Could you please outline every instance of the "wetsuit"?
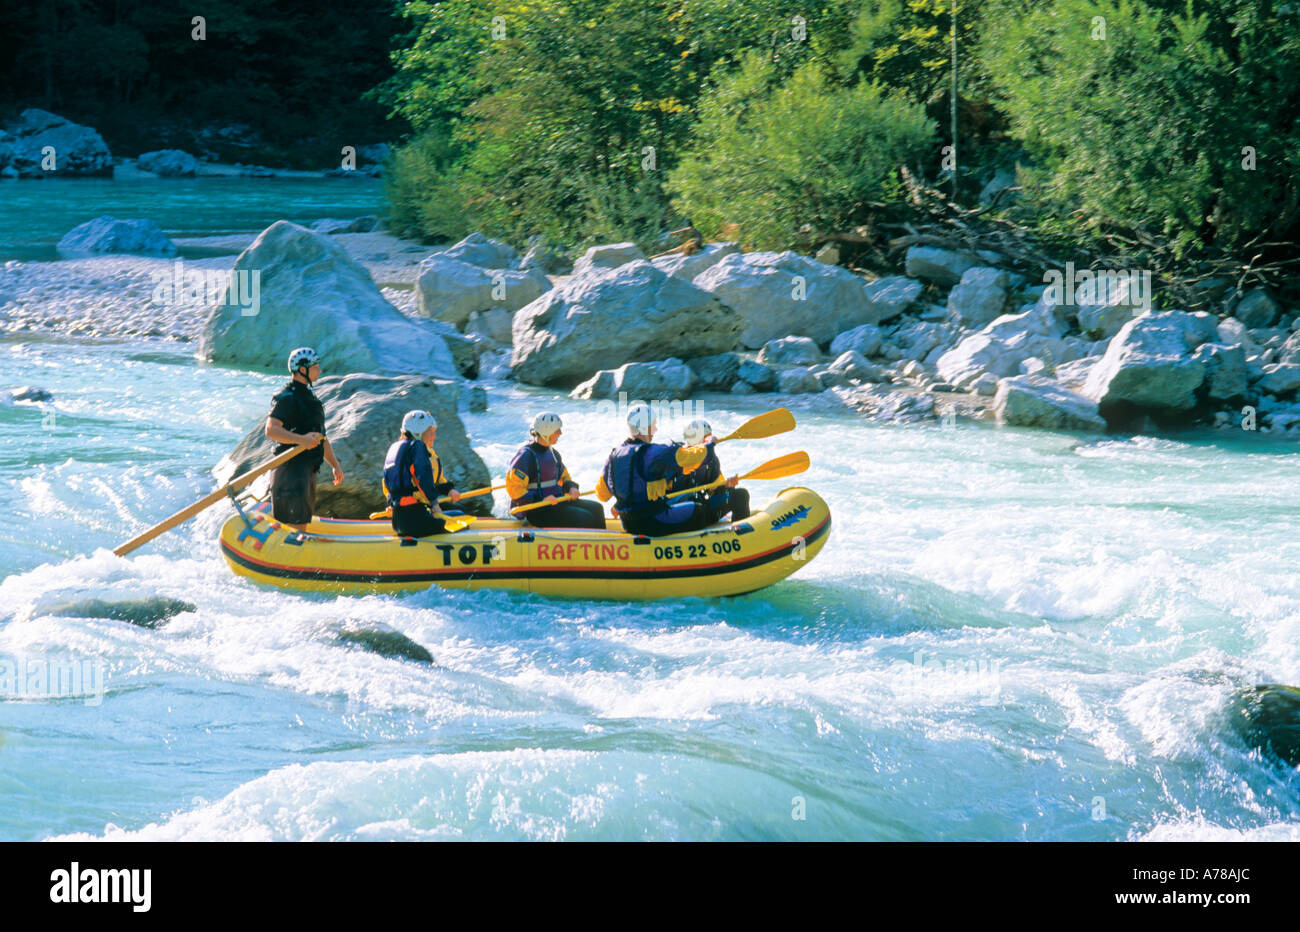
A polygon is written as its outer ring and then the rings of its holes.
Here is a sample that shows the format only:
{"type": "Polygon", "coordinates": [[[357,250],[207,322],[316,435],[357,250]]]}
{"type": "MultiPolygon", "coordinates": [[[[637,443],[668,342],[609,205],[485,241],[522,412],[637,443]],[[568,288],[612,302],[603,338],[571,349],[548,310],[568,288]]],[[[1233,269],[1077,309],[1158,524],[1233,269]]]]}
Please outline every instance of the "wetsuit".
{"type": "Polygon", "coordinates": [[[602,502],[614,497],[623,528],[630,533],[658,536],[700,529],[714,522],[712,510],[703,503],[688,499],[672,503],[666,498],[672,480],[699,467],[708,453],[704,446],[688,446],[649,443],[638,438],[630,438],[611,452],[596,490],[602,502]]]}
{"type": "MultiPolygon", "coordinates": [[[[570,490],[580,488],[571,478],[558,452],[554,447],[532,442],[521,447],[511,462],[506,475],[506,485],[512,508],[541,501],[550,496],[562,499],[570,490]]],[[[520,517],[536,527],[570,527],[600,529],[606,528],[604,508],[596,501],[564,500],[556,504],[527,511],[520,517]]]]}
{"type": "MultiPolygon", "coordinates": [[[[709,506],[716,522],[729,513],[735,521],[746,519],[750,513],[749,491],[738,487],[731,490],[724,483],[706,492],[696,492],[684,497],[670,497],[670,503],[692,498],[709,506]]],[[[673,491],[709,484],[723,478],[722,470],[712,442],[706,445],[708,452],[702,465],[693,472],[675,479],[672,484],[673,491]]]]}
{"type": "Polygon", "coordinates": [[[461,512],[445,512],[441,515],[433,515],[429,504],[454,489],[454,483],[447,480],[442,471],[439,459],[421,440],[408,435],[391,445],[387,452],[384,470],[383,485],[391,513],[392,526],[398,535],[410,537],[423,537],[445,532],[446,524],[443,515],[457,514],[461,512]]]}
{"type": "MultiPolygon", "coordinates": [[[[274,470],[271,486],[272,509],[275,520],[300,526],[309,523],[314,516],[317,479],[317,471],[324,458],[324,440],[314,448],[305,450],[274,470]]],[[[279,420],[286,430],[299,434],[326,431],[323,405],[309,386],[293,379],[274,397],[269,417],[279,420]]],[[[293,448],[292,444],[278,444],[276,451],[277,455],[293,448]]]]}

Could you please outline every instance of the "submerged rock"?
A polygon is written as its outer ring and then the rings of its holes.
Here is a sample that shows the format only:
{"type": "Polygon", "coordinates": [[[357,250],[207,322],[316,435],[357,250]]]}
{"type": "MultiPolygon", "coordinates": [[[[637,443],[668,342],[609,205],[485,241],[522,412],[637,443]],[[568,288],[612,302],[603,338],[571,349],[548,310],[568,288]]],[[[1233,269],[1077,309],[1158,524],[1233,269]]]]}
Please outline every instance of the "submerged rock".
{"type": "Polygon", "coordinates": [[[313,346],[321,355],[326,374],[357,372],[415,373],[442,378],[455,378],[458,372],[447,344],[429,323],[408,318],[385,300],[368,273],[333,239],[287,221],[279,221],[262,232],[234,263],[234,280],[246,300],[219,304],[211,309],[200,338],[199,355],[210,361],[284,371],[286,353],[297,346],[313,346]]]}
{"type": "Polygon", "coordinates": [[[338,631],[336,638],[339,644],[359,647],[364,650],[384,657],[409,660],[420,663],[433,664],[434,658],[427,649],[400,632],[385,625],[377,623],[369,626],[349,625],[338,631]]]}
{"type": "MultiPolygon", "coordinates": [[[[317,482],[317,515],[341,518],[364,518],[386,506],[381,486],[383,464],[388,447],[398,438],[401,421],[407,411],[418,408],[432,412],[439,423],[435,446],[445,473],[460,491],[491,485],[488,469],[470,445],[457,412],[460,392],[459,383],[412,376],[387,377],[358,374],[341,377],[324,377],[314,387],[325,408],[327,435],[346,477],[343,485],[333,486],[324,463],[317,482]]],[[[274,457],[276,445],[264,436],[264,419],[260,419],[233,451],[213,469],[219,484],[274,457]]],[[[488,495],[464,500],[463,509],[472,513],[489,515],[492,503],[488,495]]],[[[269,474],[253,484],[254,494],[261,494],[270,484],[269,474]]]]}
{"type": "Polygon", "coordinates": [[[1238,736],[1249,746],[1271,755],[1292,767],[1300,767],[1300,689],[1278,684],[1265,684],[1242,690],[1231,701],[1228,708],[1229,723],[1238,736]]]}
{"type": "Polygon", "coordinates": [[[36,402],[49,401],[53,399],[52,393],[42,388],[34,386],[22,386],[8,390],[8,396],[15,402],[21,401],[36,402]]]}
{"type": "Polygon", "coordinates": [[[67,233],[58,243],[58,250],[70,252],[113,253],[135,253],[172,256],[177,254],[177,247],[153,221],[146,219],[134,219],[120,220],[111,216],[102,216],[79,225],[67,233]]]}
{"type": "Polygon", "coordinates": [[[89,599],[60,602],[44,610],[42,614],[58,617],[102,618],[125,621],[143,628],[154,629],[162,626],[165,621],[178,614],[197,610],[195,605],[181,600],[161,597],[112,600],[89,599]]]}

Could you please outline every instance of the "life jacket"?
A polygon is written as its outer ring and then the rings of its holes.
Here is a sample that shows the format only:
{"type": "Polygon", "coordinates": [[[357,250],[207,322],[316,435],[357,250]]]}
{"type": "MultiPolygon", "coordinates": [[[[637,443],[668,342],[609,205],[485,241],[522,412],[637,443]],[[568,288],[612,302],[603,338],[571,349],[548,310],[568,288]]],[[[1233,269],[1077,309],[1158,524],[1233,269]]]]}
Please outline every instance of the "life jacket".
{"type": "Polygon", "coordinates": [[[423,503],[429,504],[433,501],[420,485],[415,466],[415,444],[423,445],[422,440],[403,438],[390,446],[386,456],[383,483],[389,507],[412,505],[423,502],[415,493],[422,493],[425,497],[423,503]]]}
{"type": "Polygon", "coordinates": [[[661,491],[666,484],[661,480],[653,484],[658,487],[659,496],[652,500],[645,460],[651,448],[645,441],[631,438],[612,451],[605,466],[605,482],[615,498],[619,513],[623,515],[649,513],[662,509],[666,504],[661,491]]]}
{"type": "Polygon", "coordinates": [[[519,499],[512,499],[512,507],[529,501],[542,501],[548,496],[563,497],[565,493],[563,480],[565,469],[558,452],[552,447],[548,447],[539,455],[533,443],[521,447],[510,467],[529,476],[530,480],[527,486],[527,492],[536,494],[519,499]],[[526,470],[521,467],[531,457],[532,470],[526,470]]]}
{"type": "Polygon", "coordinates": [[[720,463],[712,444],[709,444],[707,455],[702,465],[692,472],[684,474],[675,478],[672,483],[672,491],[678,491],[711,483],[720,477],[722,473],[720,463]]]}

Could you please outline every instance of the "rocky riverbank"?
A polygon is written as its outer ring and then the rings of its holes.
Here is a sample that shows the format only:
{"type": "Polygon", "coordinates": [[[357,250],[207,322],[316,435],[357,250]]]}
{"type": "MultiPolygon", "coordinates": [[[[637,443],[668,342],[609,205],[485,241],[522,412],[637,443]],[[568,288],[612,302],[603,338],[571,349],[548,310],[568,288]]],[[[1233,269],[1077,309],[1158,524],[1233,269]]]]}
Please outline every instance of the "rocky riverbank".
{"type": "Polygon", "coordinates": [[[996,267],[999,256],[964,255],[921,245],[910,249],[902,274],[872,280],[795,253],[746,253],[729,243],[709,244],[697,253],[648,259],[631,243],[591,247],[570,266],[538,245],[525,252],[478,234],[445,248],[429,248],[380,232],[349,232],[349,225],[325,220],[308,228],[282,221],[259,234],[187,238],[166,245],[207,255],[196,259],[120,254],[121,227],[96,221],[86,225],[104,236],[101,254],[93,235],[80,237],[78,256],[47,263],[8,262],[0,271],[0,330],[61,332],[89,336],[158,336],[190,342],[204,359],[277,371],[284,343],[319,345],[337,374],[422,375],[448,381],[503,380],[568,389],[575,399],[669,404],[705,393],[771,394],[775,403],[815,409],[850,408],[873,420],[921,422],[958,418],[994,419],[1004,425],[1062,430],[1156,432],[1199,424],[1300,434],[1300,332],[1296,313],[1257,291],[1225,304],[1222,315],[1145,308],[1149,296],[1108,283],[1069,295],[996,267]],[[256,307],[227,300],[226,285],[257,282],[256,307]]]}

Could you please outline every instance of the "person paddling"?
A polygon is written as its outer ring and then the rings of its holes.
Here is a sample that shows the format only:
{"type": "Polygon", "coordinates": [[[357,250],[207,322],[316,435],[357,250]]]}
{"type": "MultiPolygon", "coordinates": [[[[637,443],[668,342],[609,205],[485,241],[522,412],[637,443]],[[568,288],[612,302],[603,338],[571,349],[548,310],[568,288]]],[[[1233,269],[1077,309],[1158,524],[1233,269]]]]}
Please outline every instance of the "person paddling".
{"type": "Polygon", "coordinates": [[[572,480],[555,446],[562,433],[562,420],[555,413],[544,413],[535,416],[530,429],[531,442],[521,447],[511,462],[506,477],[506,488],[513,508],[542,501],[549,502],[548,506],[529,510],[522,515],[526,521],[537,527],[565,527],[602,529],[606,527],[604,509],[599,503],[579,500],[579,485],[572,480]]]}
{"type": "Polygon", "coordinates": [[[281,454],[296,445],[307,449],[274,470],[271,486],[272,509],[275,520],[304,532],[314,516],[318,468],[326,460],[332,468],[334,485],[340,485],[345,477],[326,436],[324,407],[310,387],[321,375],[320,357],[310,346],[292,350],[288,358],[288,367],[293,379],[274,397],[264,432],[265,436],[279,445],[275,452],[281,454]]]}
{"type": "MultiPolygon", "coordinates": [[[[704,445],[708,452],[703,463],[695,472],[674,479],[673,488],[677,490],[709,484],[718,480],[723,474],[715,449],[716,439],[708,422],[703,420],[694,420],[683,430],[683,439],[687,445],[704,445]]],[[[750,499],[748,491],[738,487],[739,476],[732,476],[716,489],[669,500],[673,502],[695,498],[708,506],[715,522],[730,513],[733,521],[745,520],[750,514],[750,499]]]]}
{"type": "Polygon", "coordinates": [[[455,504],[461,496],[444,474],[434,448],[438,424],[430,411],[412,410],[404,416],[401,426],[401,437],[388,448],[384,467],[383,488],[390,509],[393,529],[399,536],[422,537],[444,533],[446,529],[445,517],[462,512],[443,512],[437,505],[438,496],[447,496],[455,504]]]}
{"type": "Polygon", "coordinates": [[[666,495],[673,480],[699,468],[709,452],[703,445],[656,444],[652,442],[656,424],[655,414],[649,404],[641,403],[633,406],[628,413],[629,438],[611,452],[597,485],[597,495],[603,501],[616,499],[616,508],[624,529],[630,533],[656,536],[700,529],[714,522],[713,512],[706,504],[690,499],[670,503],[666,495]]]}

